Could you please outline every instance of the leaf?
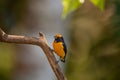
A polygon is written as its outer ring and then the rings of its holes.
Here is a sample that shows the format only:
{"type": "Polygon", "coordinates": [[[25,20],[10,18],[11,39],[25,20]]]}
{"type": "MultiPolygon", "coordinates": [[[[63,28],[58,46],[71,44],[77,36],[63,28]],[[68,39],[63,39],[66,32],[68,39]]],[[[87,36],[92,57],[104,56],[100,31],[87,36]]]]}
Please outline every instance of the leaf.
{"type": "Polygon", "coordinates": [[[64,18],[70,13],[78,8],[79,8],[82,3],[81,4],[80,0],[62,0],[63,8],[62,18],[64,18]]]}
{"type": "MultiPolygon", "coordinates": [[[[81,5],[82,4],[86,1],[84,0],[62,0],[63,8],[62,18],[64,18],[70,13],[74,11],[80,7],[81,5]]],[[[93,4],[99,8],[101,9],[99,10],[104,10],[105,2],[105,0],[90,0],[93,4]]]]}
{"type": "Polygon", "coordinates": [[[99,8],[101,9],[99,10],[104,10],[105,2],[105,0],[91,0],[92,3],[99,8]]]}

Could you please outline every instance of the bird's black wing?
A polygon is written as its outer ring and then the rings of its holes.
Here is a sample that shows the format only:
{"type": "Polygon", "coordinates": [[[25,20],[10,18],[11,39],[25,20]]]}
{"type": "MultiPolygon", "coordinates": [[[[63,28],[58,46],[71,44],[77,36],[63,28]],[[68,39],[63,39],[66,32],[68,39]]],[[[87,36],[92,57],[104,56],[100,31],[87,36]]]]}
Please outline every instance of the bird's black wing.
{"type": "Polygon", "coordinates": [[[64,41],[63,37],[61,37],[61,41],[63,44],[64,50],[66,55],[67,51],[67,47],[64,41]]]}
{"type": "Polygon", "coordinates": [[[62,44],[64,48],[65,54],[67,53],[67,47],[64,41],[63,37],[60,38],[62,39],[60,39],[63,44],[62,44]]]}
{"type": "Polygon", "coordinates": [[[67,53],[67,47],[64,41],[63,43],[65,54],[67,53]]]}

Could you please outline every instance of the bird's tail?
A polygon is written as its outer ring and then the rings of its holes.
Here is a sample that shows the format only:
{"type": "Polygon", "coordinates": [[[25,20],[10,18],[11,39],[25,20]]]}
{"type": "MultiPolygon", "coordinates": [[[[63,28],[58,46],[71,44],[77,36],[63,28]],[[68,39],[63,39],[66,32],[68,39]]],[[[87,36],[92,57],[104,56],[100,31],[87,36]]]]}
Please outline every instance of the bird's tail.
{"type": "Polygon", "coordinates": [[[65,63],[65,58],[60,58],[61,61],[65,63]]]}

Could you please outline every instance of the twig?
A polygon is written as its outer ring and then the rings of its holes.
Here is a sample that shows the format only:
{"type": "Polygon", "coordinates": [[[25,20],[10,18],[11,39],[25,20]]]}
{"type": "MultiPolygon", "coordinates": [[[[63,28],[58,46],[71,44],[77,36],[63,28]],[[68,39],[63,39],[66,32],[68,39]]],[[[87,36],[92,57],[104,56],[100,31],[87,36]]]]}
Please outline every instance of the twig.
{"type": "Polygon", "coordinates": [[[65,80],[65,77],[59,65],[57,63],[56,65],[56,60],[54,54],[53,56],[53,51],[51,49],[48,45],[47,41],[43,33],[39,33],[39,37],[29,37],[25,36],[11,35],[6,34],[0,27],[0,42],[12,43],[23,44],[29,44],[36,45],[40,47],[41,47],[45,54],[50,64],[50,65],[52,68],[55,74],[58,79],[59,80],[65,80]]]}

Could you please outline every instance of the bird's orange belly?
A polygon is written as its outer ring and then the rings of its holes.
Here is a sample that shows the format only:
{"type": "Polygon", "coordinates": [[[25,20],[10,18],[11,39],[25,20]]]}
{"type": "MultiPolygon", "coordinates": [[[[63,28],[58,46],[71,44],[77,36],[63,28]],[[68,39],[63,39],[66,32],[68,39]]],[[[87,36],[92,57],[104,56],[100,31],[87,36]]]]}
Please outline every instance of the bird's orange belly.
{"type": "Polygon", "coordinates": [[[62,46],[62,42],[57,42],[59,43],[53,43],[53,47],[56,54],[62,58],[64,58],[65,54],[63,44],[62,46]]]}

